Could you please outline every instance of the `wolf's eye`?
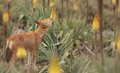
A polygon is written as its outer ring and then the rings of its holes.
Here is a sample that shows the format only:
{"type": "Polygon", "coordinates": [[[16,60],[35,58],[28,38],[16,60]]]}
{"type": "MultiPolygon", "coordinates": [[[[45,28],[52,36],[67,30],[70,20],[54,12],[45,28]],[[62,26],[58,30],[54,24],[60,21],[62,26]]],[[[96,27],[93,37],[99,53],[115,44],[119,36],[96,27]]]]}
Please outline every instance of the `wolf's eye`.
{"type": "Polygon", "coordinates": [[[42,23],[42,27],[45,28],[46,27],[46,23],[42,23]]]}

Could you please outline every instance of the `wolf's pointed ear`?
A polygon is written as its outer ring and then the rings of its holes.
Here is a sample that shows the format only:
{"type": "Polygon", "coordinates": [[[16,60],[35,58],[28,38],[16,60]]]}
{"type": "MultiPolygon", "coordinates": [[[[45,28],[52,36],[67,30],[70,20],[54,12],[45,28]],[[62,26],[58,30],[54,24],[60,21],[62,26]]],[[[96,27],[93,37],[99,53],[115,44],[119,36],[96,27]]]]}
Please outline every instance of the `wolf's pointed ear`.
{"type": "Polygon", "coordinates": [[[35,21],[39,26],[42,22],[40,20],[37,20],[35,21]]]}

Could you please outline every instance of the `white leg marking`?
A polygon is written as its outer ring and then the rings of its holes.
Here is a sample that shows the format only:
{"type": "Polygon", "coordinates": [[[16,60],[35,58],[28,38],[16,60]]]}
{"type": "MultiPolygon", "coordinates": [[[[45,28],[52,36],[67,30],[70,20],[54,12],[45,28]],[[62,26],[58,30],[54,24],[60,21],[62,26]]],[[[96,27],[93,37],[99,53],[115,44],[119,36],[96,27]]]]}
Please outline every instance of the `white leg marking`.
{"type": "Polygon", "coordinates": [[[10,49],[11,51],[12,49],[12,45],[15,43],[12,41],[8,41],[8,45],[10,49]]]}

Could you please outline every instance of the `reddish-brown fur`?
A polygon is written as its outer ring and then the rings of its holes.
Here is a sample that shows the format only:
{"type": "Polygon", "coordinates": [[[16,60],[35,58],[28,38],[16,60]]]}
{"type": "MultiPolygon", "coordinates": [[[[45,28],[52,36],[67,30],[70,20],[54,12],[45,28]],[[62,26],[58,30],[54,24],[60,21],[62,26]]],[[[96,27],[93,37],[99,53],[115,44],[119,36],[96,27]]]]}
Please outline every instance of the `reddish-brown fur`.
{"type": "Polygon", "coordinates": [[[22,33],[11,36],[7,39],[7,43],[6,48],[8,48],[6,51],[6,59],[9,58],[8,61],[10,61],[10,60],[14,63],[15,63],[17,56],[16,58],[16,53],[18,48],[21,47],[25,48],[27,51],[30,51],[32,58],[32,62],[34,65],[36,58],[36,50],[38,49],[39,45],[42,41],[43,38],[45,34],[48,30],[52,23],[52,19],[46,19],[42,21],[36,21],[36,22],[38,25],[38,29],[37,29],[34,31],[22,33]],[[9,55],[9,51],[11,51],[11,56],[9,55]],[[45,24],[45,27],[43,27],[44,25],[42,24],[45,24]]]}

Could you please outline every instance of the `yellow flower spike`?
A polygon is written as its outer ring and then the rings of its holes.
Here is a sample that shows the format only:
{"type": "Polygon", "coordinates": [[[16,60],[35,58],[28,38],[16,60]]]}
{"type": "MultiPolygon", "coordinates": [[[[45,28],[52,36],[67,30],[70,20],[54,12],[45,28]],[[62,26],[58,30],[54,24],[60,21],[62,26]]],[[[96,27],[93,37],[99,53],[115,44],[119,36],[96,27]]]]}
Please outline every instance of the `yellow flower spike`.
{"type": "Polygon", "coordinates": [[[8,10],[4,10],[3,14],[3,18],[2,18],[4,26],[5,24],[6,26],[9,22],[9,16],[10,18],[8,10]]]}
{"type": "Polygon", "coordinates": [[[36,10],[38,6],[38,0],[32,0],[33,10],[36,10]]]}
{"type": "Polygon", "coordinates": [[[94,17],[93,22],[93,30],[96,32],[100,31],[99,30],[100,25],[99,20],[99,15],[97,13],[94,17]]]}
{"type": "Polygon", "coordinates": [[[54,7],[55,5],[55,0],[50,0],[50,7],[54,7]]]}
{"type": "Polygon", "coordinates": [[[116,0],[112,0],[112,4],[115,5],[116,5],[116,0]]]}
{"type": "Polygon", "coordinates": [[[26,48],[19,47],[16,54],[17,58],[22,59],[26,58],[27,57],[27,53],[25,49],[26,48]]]}
{"type": "Polygon", "coordinates": [[[59,64],[59,60],[57,55],[55,53],[51,58],[50,62],[50,66],[48,70],[48,73],[62,73],[61,68],[61,66],[59,64]]]}
{"type": "Polygon", "coordinates": [[[55,20],[57,16],[55,7],[52,7],[51,14],[50,13],[50,18],[52,18],[55,22],[55,20]]]}

